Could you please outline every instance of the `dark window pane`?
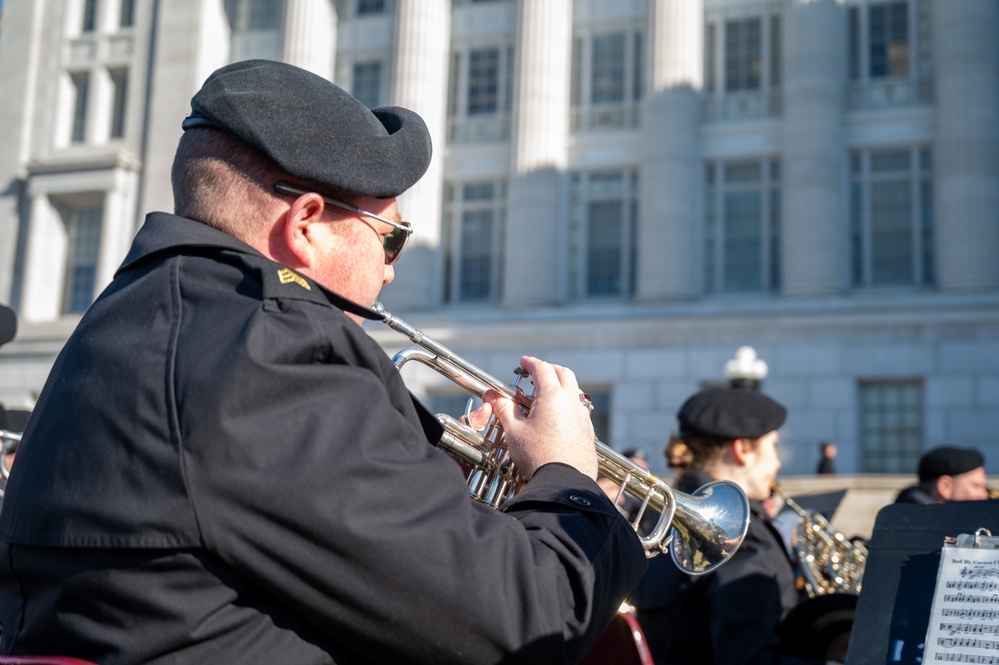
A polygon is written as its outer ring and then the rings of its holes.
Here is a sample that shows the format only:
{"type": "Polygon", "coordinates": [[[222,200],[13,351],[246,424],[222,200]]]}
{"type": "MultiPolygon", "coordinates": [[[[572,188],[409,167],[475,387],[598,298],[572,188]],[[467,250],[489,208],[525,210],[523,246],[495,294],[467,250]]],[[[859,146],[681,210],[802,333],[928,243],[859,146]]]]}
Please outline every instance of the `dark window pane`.
{"type": "Polygon", "coordinates": [[[467,113],[471,115],[495,113],[498,109],[499,69],[499,49],[493,49],[474,50],[469,53],[469,71],[467,113]]]}

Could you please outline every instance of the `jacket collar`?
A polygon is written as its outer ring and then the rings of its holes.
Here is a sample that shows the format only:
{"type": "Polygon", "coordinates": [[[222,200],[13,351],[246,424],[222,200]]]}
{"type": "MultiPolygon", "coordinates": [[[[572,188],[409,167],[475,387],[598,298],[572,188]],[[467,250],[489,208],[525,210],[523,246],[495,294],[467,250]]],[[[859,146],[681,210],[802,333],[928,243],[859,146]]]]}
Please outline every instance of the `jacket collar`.
{"type": "MultiPolygon", "coordinates": [[[[117,276],[139,263],[159,254],[179,254],[195,250],[213,250],[233,252],[253,257],[254,264],[260,261],[270,262],[276,268],[282,267],[249,245],[230,235],[201,222],[176,215],[160,212],[149,213],[136,235],[129,251],[117,272],[117,276]]],[[[370,320],[382,320],[384,315],[346,298],[326,288],[307,277],[300,276],[325,296],[329,303],[345,311],[370,320]]]]}

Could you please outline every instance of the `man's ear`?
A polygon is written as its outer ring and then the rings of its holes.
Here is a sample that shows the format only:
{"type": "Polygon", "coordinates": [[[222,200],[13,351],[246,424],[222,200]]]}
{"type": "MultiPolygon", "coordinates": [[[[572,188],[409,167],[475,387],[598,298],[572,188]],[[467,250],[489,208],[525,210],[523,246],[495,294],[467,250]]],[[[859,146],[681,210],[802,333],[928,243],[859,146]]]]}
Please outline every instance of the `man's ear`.
{"type": "Polygon", "coordinates": [[[321,196],[315,193],[306,193],[297,198],[286,213],[283,220],[282,237],[286,248],[299,264],[297,267],[311,268],[314,264],[319,250],[316,244],[316,225],[325,223],[322,217],[324,202],[321,196]]]}
{"type": "Polygon", "coordinates": [[[745,466],[749,464],[751,455],[755,453],[755,448],[749,440],[744,438],[737,438],[732,443],[732,451],[733,459],[741,466],[745,466]]]}
{"type": "Polygon", "coordinates": [[[936,478],[935,483],[936,491],[939,497],[945,500],[950,500],[953,495],[954,487],[954,481],[952,476],[946,475],[936,478]]]}

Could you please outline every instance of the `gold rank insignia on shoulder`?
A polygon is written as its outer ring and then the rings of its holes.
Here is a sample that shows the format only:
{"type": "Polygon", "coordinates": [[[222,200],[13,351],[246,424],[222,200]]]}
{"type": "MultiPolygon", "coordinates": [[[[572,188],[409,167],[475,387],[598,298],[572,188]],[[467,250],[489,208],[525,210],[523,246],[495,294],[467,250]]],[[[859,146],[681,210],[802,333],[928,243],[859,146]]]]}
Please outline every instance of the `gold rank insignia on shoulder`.
{"type": "Polygon", "coordinates": [[[289,268],[283,268],[277,271],[277,274],[281,283],[285,284],[293,282],[307,290],[311,291],[311,287],[306,280],[289,268]]]}

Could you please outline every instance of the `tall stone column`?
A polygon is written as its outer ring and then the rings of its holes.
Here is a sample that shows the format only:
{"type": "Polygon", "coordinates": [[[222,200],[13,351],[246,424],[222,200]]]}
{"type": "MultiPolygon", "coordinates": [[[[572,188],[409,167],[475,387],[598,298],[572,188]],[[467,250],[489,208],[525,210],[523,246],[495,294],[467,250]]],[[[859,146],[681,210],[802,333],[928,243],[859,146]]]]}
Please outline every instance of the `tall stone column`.
{"type": "Polygon", "coordinates": [[[46,2],[8,3],[3,10],[3,30],[0,48],[0,122],[6,129],[0,133],[0,207],[0,303],[11,304],[14,291],[16,257],[19,244],[25,241],[18,236],[23,208],[26,168],[36,115],[35,103],[41,59],[42,35],[48,28],[45,21],[46,2]]]}
{"type": "Polygon", "coordinates": [[[111,176],[113,183],[107,190],[104,200],[104,216],[102,220],[101,241],[98,259],[96,279],[98,291],[110,284],[123,259],[128,252],[133,235],[135,200],[138,181],[139,163],[130,163],[120,160],[111,176]]]}
{"type": "Polygon", "coordinates": [[[934,148],[935,192],[934,228],[937,282],[940,289],[956,291],[999,287],[999,41],[999,4],[993,0],[962,0],[932,3],[934,39],[933,43],[937,130],[934,148]]]}
{"type": "Polygon", "coordinates": [[[699,132],[703,62],[703,0],[649,0],[648,68],[649,84],[643,119],[644,152],[640,188],[641,193],[637,267],[637,298],[641,300],[658,300],[693,297],[696,287],[695,244],[697,236],[701,166],[699,132]]]}
{"type": "Polygon", "coordinates": [[[384,292],[383,299],[387,307],[399,303],[409,307],[432,307],[441,303],[443,290],[441,234],[444,156],[446,139],[446,105],[451,5],[450,0],[396,0],[394,72],[392,104],[416,111],[428,125],[433,145],[433,157],[428,171],[418,183],[398,199],[400,215],[414,223],[415,232],[409,246],[397,265],[398,279],[384,292]]]}
{"type": "Polygon", "coordinates": [[[19,313],[21,319],[26,322],[52,321],[59,316],[62,293],[61,288],[65,278],[66,261],[53,260],[54,257],[65,257],[69,248],[65,225],[46,191],[38,191],[37,182],[33,180],[26,193],[30,198],[30,216],[25,243],[24,278],[21,303],[19,313]]]}
{"type": "Polygon", "coordinates": [[[569,96],[571,56],[572,0],[518,0],[514,100],[513,104],[511,173],[504,259],[503,302],[508,305],[537,305],[558,302],[564,286],[566,246],[558,241],[563,231],[569,125],[569,96]]]}
{"type": "Polygon", "coordinates": [[[334,63],[337,44],[337,14],[332,0],[285,0],[285,10],[283,40],[283,60],[331,80],[334,74],[334,63]]]}
{"type": "Polygon", "coordinates": [[[190,99],[214,70],[228,63],[231,34],[223,0],[172,0],[155,4],[160,11],[154,22],[157,32],[153,51],[146,120],[141,192],[139,206],[140,214],[154,210],[173,211],[173,200],[169,185],[172,162],[182,130],[181,122],[190,112],[190,99]]]}
{"type": "Polygon", "coordinates": [[[784,102],[782,166],[781,246],[782,290],[785,295],[818,295],[839,293],[847,289],[849,273],[849,241],[844,116],[847,52],[846,13],[839,0],[789,0],[784,17],[784,102]]]}

